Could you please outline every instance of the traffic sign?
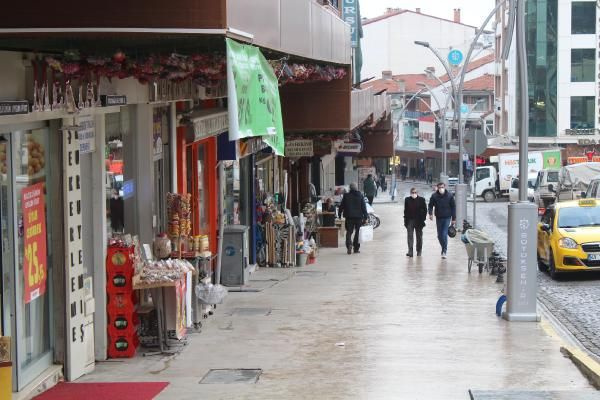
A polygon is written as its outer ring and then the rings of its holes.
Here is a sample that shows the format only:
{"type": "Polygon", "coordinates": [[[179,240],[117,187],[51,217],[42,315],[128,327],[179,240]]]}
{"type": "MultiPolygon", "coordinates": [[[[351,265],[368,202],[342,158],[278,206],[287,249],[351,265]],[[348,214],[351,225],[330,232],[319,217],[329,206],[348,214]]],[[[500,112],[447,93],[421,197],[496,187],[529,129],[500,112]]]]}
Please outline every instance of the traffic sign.
{"type": "Polygon", "coordinates": [[[448,60],[451,65],[457,66],[461,64],[464,58],[463,53],[459,50],[452,50],[448,55],[448,60]]]}
{"type": "Polygon", "coordinates": [[[480,155],[484,153],[488,146],[488,141],[486,136],[483,131],[476,131],[474,132],[469,132],[465,134],[463,141],[465,147],[465,151],[470,154],[473,154],[476,149],[476,155],[480,155]]]}
{"type": "Polygon", "coordinates": [[[469,112],[469,108],[467,104],[462,104],[460,108],[461,115],[462,114],[467,114],[469,112]]]}

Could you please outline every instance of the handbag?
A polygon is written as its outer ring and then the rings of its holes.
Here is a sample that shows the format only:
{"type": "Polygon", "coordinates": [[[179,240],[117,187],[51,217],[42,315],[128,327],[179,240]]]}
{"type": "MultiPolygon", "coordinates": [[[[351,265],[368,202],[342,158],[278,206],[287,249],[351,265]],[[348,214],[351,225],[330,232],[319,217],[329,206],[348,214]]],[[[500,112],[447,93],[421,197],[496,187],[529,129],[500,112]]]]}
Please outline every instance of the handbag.
{"type": "Polygon", "coordinates": [[[365,243],[373,240],[374,233],[373,226],[369,225],[365,225],[360,228],[359,233],[359,242],[361,243],[365,243]]]}
{"type": "Polygon", "coordinates": [[[448,236],[451,238],[453,238],[457,235],[457,231],[454,225],[450,225],[448,229],[448,236]]]}

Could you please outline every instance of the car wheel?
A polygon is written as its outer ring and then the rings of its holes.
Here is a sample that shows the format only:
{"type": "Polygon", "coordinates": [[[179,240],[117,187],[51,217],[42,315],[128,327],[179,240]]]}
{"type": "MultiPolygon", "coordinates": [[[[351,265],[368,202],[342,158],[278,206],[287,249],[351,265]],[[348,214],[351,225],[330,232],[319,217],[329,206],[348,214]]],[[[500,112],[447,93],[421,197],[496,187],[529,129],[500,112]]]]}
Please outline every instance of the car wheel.
{"type": "Polygon", "coordinates": [[[544,272],[546,272],[548,269],[548,267],[542,260],[539,256],[539,254],[538,253],[537,259],[538,267],[539,271],[544,272]]]}
{"type": "Polygon", "coordinates": [[[556,270],[555,262],[554,257],[552,250],[550,250],[549,270],[550,277],[554,280],[558,278],[559,273],[556,270]]]}
{"type": "Polygon", "coordinates": [[[484,201],[487,202],[491,202],[495,200],[495,196],[493,192],[491,191],[486,191],[483,195],[484,201]]]}

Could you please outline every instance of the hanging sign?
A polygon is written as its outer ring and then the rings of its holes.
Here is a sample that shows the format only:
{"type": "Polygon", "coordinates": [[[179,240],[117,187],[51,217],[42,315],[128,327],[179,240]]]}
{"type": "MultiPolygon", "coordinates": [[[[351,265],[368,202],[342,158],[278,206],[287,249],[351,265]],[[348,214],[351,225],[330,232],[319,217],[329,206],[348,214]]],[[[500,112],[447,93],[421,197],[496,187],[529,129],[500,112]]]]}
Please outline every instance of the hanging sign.
{"type": "Polygon", "coordinates": [[[231,141],[238,140],[242,138],[260,136],[280,156],[284,156],[284,135],[278,81],[270,65],[260,51],[258,47],[241,44],[227,38],[227,67],[229,110],[229,137],[231,141]]]}
{"type": "Polygon", "coordinates": [[[359,13],[359,0],[342,0],[342,19],[350,25],[351,33],[351,47],[355,48],[358,47],[359,39],[359,26],[360,22],[359,13]]]}
{"type": "Polygon", "coordinates": [[[80,127],[78,131],[79,138],[80,152],[81,154],[92,153],[95,151],[95,122],[93,116],[87,116],[83,117],[80,117],[78,123],[80,127]]]}
{"type": "Polygon", "coordinates": [[[6,115],[25,114],[29,113],[29,102],[26,100],[22,100],[18,101],[0,101],[0,115],[6,115]]]}
{"type": "Polygon", "coordinates": [[[362,142],[349,142],[339,140],[341,141],[335,141],[335,148],[338,154],[357,154],[361,152],[362,152],[363,148],[362,142]]]}
{"type": "Polygon", "coordinates": [[[47,270],[46,224],[45,209],[44,183],[39,183],[23,189],[21,201],[23,216],[24,240],[24,256],[24,302],[27,304],[46,293],[47,270]]]}
{"type": "Polygon", "coordinates": [[[313,140],[307,139],[309,140],[288,140],[285,144],[285,151],[286,157],[311,157],[314,155],[313,144],[313,140]]]}

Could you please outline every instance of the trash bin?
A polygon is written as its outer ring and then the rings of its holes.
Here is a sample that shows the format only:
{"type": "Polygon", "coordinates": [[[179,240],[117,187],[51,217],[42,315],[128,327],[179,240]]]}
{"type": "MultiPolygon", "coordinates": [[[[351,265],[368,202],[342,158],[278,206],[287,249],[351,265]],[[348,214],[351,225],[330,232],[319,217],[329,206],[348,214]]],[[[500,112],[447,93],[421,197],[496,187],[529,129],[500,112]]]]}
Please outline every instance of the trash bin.
{"type": "Polygon", "coordinates": [[[303,267],[306,265],[308,257],[308,254],[306,253],[297,253],[296,256],[296,266],[299,267],[303,267]]]}

